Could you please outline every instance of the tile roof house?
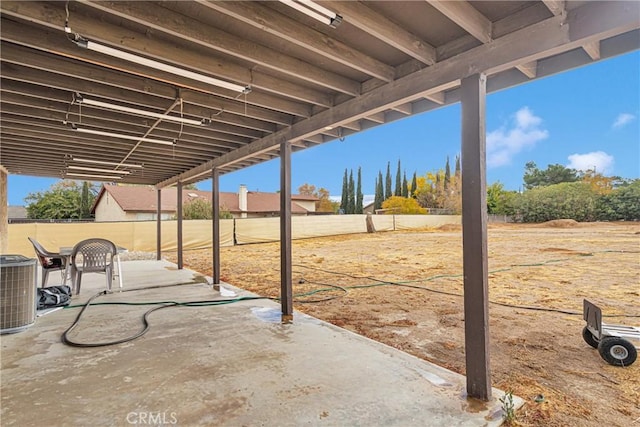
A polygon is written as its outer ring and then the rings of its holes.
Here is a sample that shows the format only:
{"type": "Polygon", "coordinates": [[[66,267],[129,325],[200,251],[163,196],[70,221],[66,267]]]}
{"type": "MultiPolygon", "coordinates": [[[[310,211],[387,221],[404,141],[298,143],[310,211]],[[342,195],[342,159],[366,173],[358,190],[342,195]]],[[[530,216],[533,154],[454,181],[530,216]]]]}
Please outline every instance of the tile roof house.
{"type": "Polygon", "coordinates": [[[25,206],[12,205],[8,205],[8,217],[9,221],[14,220],[18,220],[27,219],[28,217],[27,211],[25,206]]]}
{"type": "MultiPolygon", "coordinates": [[[[125,186],[105,184],[101,189],[93,204],[91,211],[95,216],[95,222],[116,221],[132,221],[155,220],[157,212],[157,192],[153,187],[143,186],[125,186]]],[[[238,193],[220,192],[220,205],[222,209],[230,212],[236,218],[279,216],[280,208],[280,197],[278,193],[255,192],[247,190],[246,186],[241,185],[238,193]]],[[[171,219],[175,217],[177,209],[177,189],[174,187],[162,189],[161,197],[161,219],[171,219]]],[[[310,212],[315,212],[315,203],[318,199],[314,196],[300,195],[292,195],[292,215],[306,215],[310,212]]],[[[209,191],[183,189],[183,204],[199,198],[211,201],[213,194],[209,191]]]]}

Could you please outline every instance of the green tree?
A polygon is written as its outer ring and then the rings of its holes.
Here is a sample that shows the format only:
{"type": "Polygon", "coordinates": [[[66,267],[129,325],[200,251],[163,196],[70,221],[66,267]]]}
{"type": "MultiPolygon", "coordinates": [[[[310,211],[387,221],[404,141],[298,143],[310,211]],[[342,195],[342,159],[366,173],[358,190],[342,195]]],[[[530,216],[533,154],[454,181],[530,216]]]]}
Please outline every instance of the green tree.
{"type": "Polygon", "coordinates": [[[340,211],[343,213],[347,213],[348,197],[348,173],[346,167],[343,178],[342,194],[341,195],[340,211]]]}
{"type": "Polygon", "coordinates": [[[627,185],[618,188],[607,194],[602,195],[598,201],[598,219],[602,220],[615,221],[625,220],[626,221],[640,221],[640,179],[636,179],[627,185]]]}
{"type": "Polygon", "coordinates": [[[298,194],[302,195],[311,196],[315,196],[316,190],[316,189],[315,185],[304,183],[298,187],[298,194]]]}
{"type": "Polygon", "coordinates": [[[340,204],[336,202],[332,202],[330,199],[330,194],[328,190],[324,188],[316,189],[316,186],[306,183],[298,187],[298,194],[305,195],[317,197],[319,200],[315,202],[316,212],[337,212],[340,207],[340,204]]]}
{"type": "MultiPolygon", "coordinates": [[[[82,188],[77,182],[68,180],[63,180],[52,185],[47,191],[41,192],[29,193],[25,198],[28,219],[80,219],[82,210],[82,188]]],[[[86,204],[90,207],[95,197],[91,191],[90,183],[88,185],[88,191],[86,204]]]]}
{"type": "Polygon", "coordinates": [[[333,202],[330,198],[330,192],[326,189],[322,187],[316,191],[314,195],[320,199],[316,204],[316,212],[330,212],[337,213],[339,210],[339,202],[333,202]]]}
{"type": "Polygon", "coordinates": [[[453,174],[457,177],[460,177],[461,173],[460,155],[456,155],[455,164],[455,173],[453,174]]]}
{"type": "MultiPolygon", "coordinates": [[[[213,219],[213,210],[211,201],[201,198],[196,198],[183,204],[183,219],[187,220],[208,219],[213,219]]],[[[233,218],[232,214],[224,207],[219,207],[219,217],[222,219],[229,219],[233,218]]]]}
{"type": "Polygon", "coordinates": [[[436,172],[429,172],[424,176],[417,177],[417,187],[414,195],[420,206],[427,208],[442,208],[442,196],[443,190],[441,177],[445,172],[441,170],[436,172]]]}
{"type": "Polygon", "coordinates": [[[417,178],[417,189],[415,193],[415,198],[422,207],[428,208],[445,209],[451,213],[461,213],[461,177],[454,176],[450,177],[449,185],[445,189],[445,170],[440,170],[436,172],[429,172],[423,177],[417,178]]]}
{"type": "Polygon", "coordinates": [[[448,210],[451,214],[460,214],[462,210],[461,181],[460,177],[453,175],[450,179],[449,184],[447,188],[443,190],[441,197],[442,202],[441,207],[448,210]]]}
{"type": "Polygon", "coordinates": [[[80,218],[84,219],[91,217],[90,212],[91,203],[90,192],[90,184],[86,181],[84,181],[82,187],[81,193],[80,210],[80,218]]]}
{"type": "Polygon", "coordinates": [[[382,207],[384,209],[386,214],[425,214],[427,213],[426,209],[422,208],[415,199],[410,198],[406,198],[398,196],[392,196],[392,197],[384,201],[382,207]]]}
{"type": "Polygon", "coordinates": [[[449,160],[449,156],[447,156],[446,161],[445,169],[444,182],[444,187],[446,190],[449,186],[449,185],[451,178],[451,173],[449,160]]]}
{"type": "Polygon", "coordinates": [[[395,186],[395,190],[394,195],[397,196],[402,196],[402,184],[401,177],[402,179],[401,172],[401,163],[399,158],[398,162],[396,174],[395,186]]]}
{"type": "Polygon", "coordinates": [[[415,170],[412,179],[410,191],[410,197],[414,198],[416,197],[417,183],[417,174],[415,170]]]}
{"type": "Polygon", "coordinates": [[[350,170],[349,180],[348,185],[348,195],[347,208],[346,213],[349,214],[354,214],[355,212],[355,188],[353,174],[353,170],[350,170]]]}
{"type": "Polygon", "coordinates": [[[384,200],[383,181],[383,179],[381,171],[379,171],[378,176],[376,180],[376,188],[374,202],[374,210],[377,210],[382,208],[382,204],[384,200]]]}
{"type": "Polygon", "coordinates": [[[517,198],[520,196],[518,192],[505,190],[503,184],[498,181],[498,182],[493,183],[487,187],[487,211],[489,214],[506,215],[513,215],[515,212],[514,208],[517,202],[517,198]]]}
{"type": "Polygon", "coordinates": [[[385,187],[384,198],[385,200],[392,196],[393,195],[392,190],[392,180],[390,170],[390,162],[388,162],[386,175],[385,180],[385,187]]]}
{"type": "Polygon", "coordinates": [[[409,197],[409,191],[408,182],[406,176],[406,170],[403,174],[402,188],[402,192],[401,196],[406,198],[409,197]]]}
{"type": "Polygon", "coordinates": [[[558,219],[573,219],[577,221],[594,221],[598,216],[598,194],[594,192],[588,183],[578,182],[563,182],[558,184],[535,188],[525,192],[519,198],[517,207],[519,218],[524,222],[543,222],[558,219]]]}
{"type": "Polygon", "coordinates": [[[355,213],[358,214],[362,214],[363,212],[363,197],[361,181],[361,167],[358,168],[357,183],[356,192],[355,209],[355,213]]]}
{"type": "Polygon", "coordinates": [[[565,182],[575,182],[579,180],[579,176],[576,170],[564,166],[559,164],[549,164],[546,170],[541,170],[537,167],[536,163],[531,161],[525,164],[525,172],[523,178],[525,189],[529,190],[534,188],[548,186],[565,182]]]}

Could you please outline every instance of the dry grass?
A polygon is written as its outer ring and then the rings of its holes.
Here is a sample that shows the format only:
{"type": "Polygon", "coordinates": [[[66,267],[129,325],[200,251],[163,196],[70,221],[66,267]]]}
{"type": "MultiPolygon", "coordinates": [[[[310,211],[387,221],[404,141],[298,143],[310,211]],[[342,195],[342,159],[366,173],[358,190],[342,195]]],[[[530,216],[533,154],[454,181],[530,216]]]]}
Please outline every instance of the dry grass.
{"type": "MultiPolygon", "coordinates": [[[[490,301],[513,306],[490,304],[491,366],[494,385],[524,398],[526,405],[518,414],[518,424],[525,426],[630,426],[640,415],[640,362],[626,369],[609,366],[581,338],[583,297],[600,305],[605,315],[639,315],[640,279],[640,223],[572,224],[562,220],[558,223],[535,225],[491,225],[489,232],[490,301]],[[527,310],[523,306],[545,307],[579,314],[527,310]],[[535,402],[538,395],[544,396],[543,402],[535,402]]],[[[465,368],[462,293],[462,254],[460,230],[460,226],[437,229],[341,236],[295,241],[293,246],[294,270],[294,293],[298,294],[326,288],[331,291],[296,298],[296,309],[463,374],[465,368]]],[[[224,281],[262,295],[277,296],[279,292],[279,243],[233,246],[222,250],[222,275],[224,281]]],[[[210,275],[211,251],[193,251],[185,254],[186,266],[210,275]]],[[[610,323],[640,324],[640,318],[607,318],[610,323]]]]}

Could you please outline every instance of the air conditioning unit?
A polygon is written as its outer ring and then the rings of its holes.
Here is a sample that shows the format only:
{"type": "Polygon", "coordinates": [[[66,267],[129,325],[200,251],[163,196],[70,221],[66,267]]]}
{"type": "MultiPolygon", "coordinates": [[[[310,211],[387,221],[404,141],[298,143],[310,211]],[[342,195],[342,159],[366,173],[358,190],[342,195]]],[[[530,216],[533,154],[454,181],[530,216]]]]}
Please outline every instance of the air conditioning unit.
{"type": "Polygon", "coordinates": [[[32,259],[19,255],[0,255],[0,334],[14,333],[23,331],[34,323],[36,318],[36,295],[37,291],[36,276],[36,259],[32,259]]]}

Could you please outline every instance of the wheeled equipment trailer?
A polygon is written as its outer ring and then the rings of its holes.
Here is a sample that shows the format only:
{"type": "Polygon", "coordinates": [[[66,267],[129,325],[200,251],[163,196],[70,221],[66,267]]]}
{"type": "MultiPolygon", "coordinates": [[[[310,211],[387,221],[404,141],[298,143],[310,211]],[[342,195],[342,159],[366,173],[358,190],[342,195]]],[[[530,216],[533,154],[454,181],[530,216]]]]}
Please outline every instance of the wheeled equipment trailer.
{"type": "Polygon", "coordinates": [[[584,341],[592,347],[597,349],[601,357],[610,364],[616,366],[628,366],[634,363],[637,358],[637,350],[640,350],[640,327],[611,324],[602,323],[602,313],[600,308],[584,298],[583,303],[583,317],[587,324],[583,329],[582,334],[584,341]]]}

